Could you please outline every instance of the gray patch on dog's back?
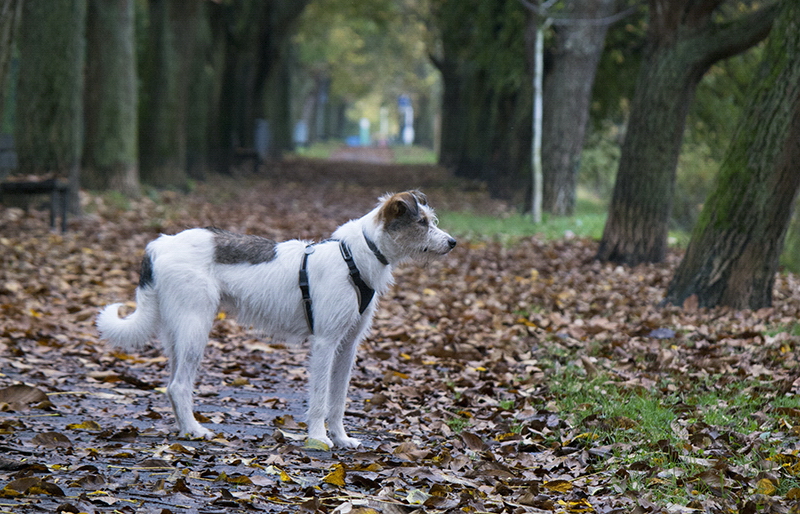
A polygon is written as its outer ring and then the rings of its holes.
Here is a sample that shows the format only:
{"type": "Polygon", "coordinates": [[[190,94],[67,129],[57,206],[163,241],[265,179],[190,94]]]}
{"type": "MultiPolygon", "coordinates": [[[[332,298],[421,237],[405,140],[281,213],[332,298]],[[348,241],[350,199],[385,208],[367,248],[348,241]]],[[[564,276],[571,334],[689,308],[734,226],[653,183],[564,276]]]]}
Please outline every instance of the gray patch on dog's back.
{"type": "Polygon", "coordinates": [[[154,282],[153,268],[152,259],[149,253],[145,253],[142,261],[140,273],[139,288],[145,288],[153,284],[154,282]]]}
{"type": "Polygon", "coordinates": [[[214,235],[215,253],[214,257],[216,262],[220,264],[238,264],[242,263],[257,264],[268,262],[274,259],[276,255],[276,242],[259,236],[238,234],[212,227],[208,228],[214,235]]]}

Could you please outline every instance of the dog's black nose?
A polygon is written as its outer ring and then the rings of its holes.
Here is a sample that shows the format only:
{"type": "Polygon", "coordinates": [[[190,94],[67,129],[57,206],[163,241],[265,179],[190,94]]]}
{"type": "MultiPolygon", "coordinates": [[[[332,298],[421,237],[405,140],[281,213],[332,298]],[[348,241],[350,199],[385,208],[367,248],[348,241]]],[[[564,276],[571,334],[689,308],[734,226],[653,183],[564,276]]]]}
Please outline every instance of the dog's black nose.
{"type": "Polygon", "coordinates": [[[449,246],[451,249],[455,247],[457,245],[457,241],[453,238],[451,237],[448,241],[449,246]]]}

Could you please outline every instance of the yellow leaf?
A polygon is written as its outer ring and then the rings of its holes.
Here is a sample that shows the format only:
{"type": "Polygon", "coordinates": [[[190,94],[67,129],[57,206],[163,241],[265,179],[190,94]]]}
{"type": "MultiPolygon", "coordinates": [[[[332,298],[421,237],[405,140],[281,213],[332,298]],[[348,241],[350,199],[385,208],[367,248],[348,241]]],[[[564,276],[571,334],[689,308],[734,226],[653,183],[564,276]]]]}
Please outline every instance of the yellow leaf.
{"type": "Polygon", "coordinates": [[[757,482],[755,492],[756,494],[771,495],[776,492],[777,488],[772,480],[767,478],[762,478],[757,482]]]}
{"type": "Polygon", "coordinates": [[[324,442],[313,438],[307,438],[304,445],[304,448],[308,449],[326,451],[330,451],[330,446],[324,442]]]}
{"type": "Polygon", "coordinates": [[[101,431],[102,427],[96,422],[91,420],[88,420],[78,424],[75,423],[66,425],[68,429],[76,430],[97,431],[101,431]]]}
{"type": "Polygon", "coordinates": [[[234,379],[233,379],[231,383],[232,386],[239,387],[245,386],[250,384],[249,380],[247,378],[243,377],[238,377],[234,379]]]}
{"type": "Polygon", "coordinates": [[[252,480],[248,477],[244,475],[236,475],[232,476],[228,476],[225,481],[232,484],[243,485],[253,485],[252,480]]]}
{"type": "Polygon", "coordinates": [[[543,485],[545,488],[554,492],[566,493],[570,491],[573,487],[572,483],[566,480],[552,480],[554,481],[545,482],[543,485]]]}
{"type": "Polygon", "coordinates": [[[560,505],[564,506],[568,513],[583,513],[594,512],[595,510],[588,500],[584,499],[573,501],[567,501],[559,500],[557,503],[560,505]]]}
{"type": "Polygon", "coordinates": [[[425,288],[422,293],[428,296],[436,296],[437,294],[437,292],[436,291],[429,288],[425,288]]]}
{"type": "Polygon", "coordinates": [[[219,311],[217,316],[217,320],[225,320],[226,318],[226,313],[221,311],[219,311]]]}
{"type": "Polygon", "coordinates": [[[266,474],[274,475],[278,475],[280,480],[283,482],[291,482],[293,481],[290,475],[281,469],[275,466],[271,465],[264,469],[266,474]]]}
{"type": "Polygon", "coordinates": [[[331,472],[324,477],[323,480],[326,483],[334,485],[338,487],[345,487],[345,471],[344,467],[342,463],[337,463],[333,468],[331,472]]]}

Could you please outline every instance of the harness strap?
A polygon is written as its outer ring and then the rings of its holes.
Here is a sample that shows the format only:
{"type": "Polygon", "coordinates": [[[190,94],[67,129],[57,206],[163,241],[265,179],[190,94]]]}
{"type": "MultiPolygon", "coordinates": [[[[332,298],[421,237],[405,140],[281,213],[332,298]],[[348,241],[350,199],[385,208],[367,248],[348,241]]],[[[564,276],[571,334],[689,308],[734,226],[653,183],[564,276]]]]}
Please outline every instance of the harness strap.
{"type": "Polygon", "coordinates": [[[374,296],[375,290],[365,283],[361,277],[360,272],[357,267],[348,246],[344,241],[340,241],[340,250],[344,260],[348,267],[351,279],[359,294],[359,314],[363,314],[374,296]]]}
{"type": "Polygon", "coordinates": [[[302,260],[302,264],[299,273],[299,285],[302,297],[302,302],[304,307],[307,323],[310,331],[313,335],[314,329],[312,302],[310,294],[310,284],[308,279],[307,266],[308,256],[314,252],[314,247],[315,243],[306,246],[302,260]]]}
{"type": "MultiPolygon", "coordinates": [[[[308,256],[314,252],[316,244],[335,241],[339,243],[341,254],[348,268],[351,280],[358,294],[359,302],[359,314],[363,314],[374,297],[375,291],[361,277],[359,269],[356,265],[349,247],[343,240],[330,239],[321,242],[308,244],[305,248],[299,272],[299,286],[309,331],[313,334],[314,328],[313,307],[310,292],[310,284],[307,270],[308,256]]],[[[367,238],[367,244],[382,264],[385,259],[372,241],[367,238]]]]}

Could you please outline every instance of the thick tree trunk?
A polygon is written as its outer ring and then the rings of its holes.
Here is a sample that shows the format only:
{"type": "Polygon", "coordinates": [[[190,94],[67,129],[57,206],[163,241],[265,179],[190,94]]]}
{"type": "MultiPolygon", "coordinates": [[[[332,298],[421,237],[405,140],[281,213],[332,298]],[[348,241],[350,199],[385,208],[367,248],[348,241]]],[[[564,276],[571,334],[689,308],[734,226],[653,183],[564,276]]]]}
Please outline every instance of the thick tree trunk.
{"type": "Polygon", "coordinates": [[[187,111],[189,64],[193,49],[194,31],[197,25],[198,3],[194,0],[150,0],[148,4],[149,29],[147,38],[148,47],[140,59],[140,74],[143,80],[142,97],[140,104],[139,145],[140,172],[143,181],[159,187],[185,187],[187,178],[187,111]]]}
{"type": "Polygon", "coordinates": [[[85,187],[96,189],[109,189],[136,196],[139,192],[137,130],[137,91],[134,26],[134,0],[122,0],[111,2],[104,0],[89,0],[87,19],[87,56],[85,102],[85,135],[83,159],[82,182],[85,187]]]}
{"type": "Polygon", "coordinates": [[[692,235],[690,245],[670,284],[666,297],[667,302],[680,304],[694,295],[701,307],[728,306],[739,309],[757,309],[771,305],[772,291],[783,241],[800,181],[800,48],[800,4],[792,0],[785,0],[783,10],[769,39],[761,73],[751,89],[749,106],[739,123],[738,131],[719,172],[715,188],[706,203],[692,235]]]}
{"type": "Polygon", "coordinates": [[[10,66],[12,58],[14,45],[17,35],[22,6],[22,0],[0,0],[0,133],[3,129],[2,125],[5,118],[5,108],[10,89],[9,78],[10,66]]]}
{"type": "Polygon", "coordinates": [[[608,17],[615,12],[616,0],[568,0],[563,11],[569,23],[564,25],[556,25],[552,67],[546,77],[544,85],[544,112],[542,142],[542,161],[544,177],[543,198],[543,210],[558,215],[572,215],[574,211],[577,175],[589,112],[593,82],[603,48],[608,24],[591,22],[608,17]],[[588,20],[579,24],[578,20],[588,20]]]}
{"type": "Polygon", "coordinates": [[[84,81],[86,0],[67,0],[56,2],[48,0],[26,0],[23,4],[19,43],[20,65],[16,112],[16,145],[20,172],[41,175],[50,174],[70,180],[70,209],[76,214],[79,209],[78,194],[82,139],[83,90],[84,81]]]}
{"type": "Polygon", "coordinates": [[[777,10],[773,6],[725,24],[715,24],[710,21],[711,12],[721,0],[699,3],[682,0],[651,0],[648,45],[638,77],[630,117],[607,221],[597,255],[597,259],[634,265],[644,262],[661,262],[666,254],[667,231],[675,180],[675,171],[680,150],[686,115],[697,84],[705,72],[714,62],[745,50],[765,37],[777,10]]]}

